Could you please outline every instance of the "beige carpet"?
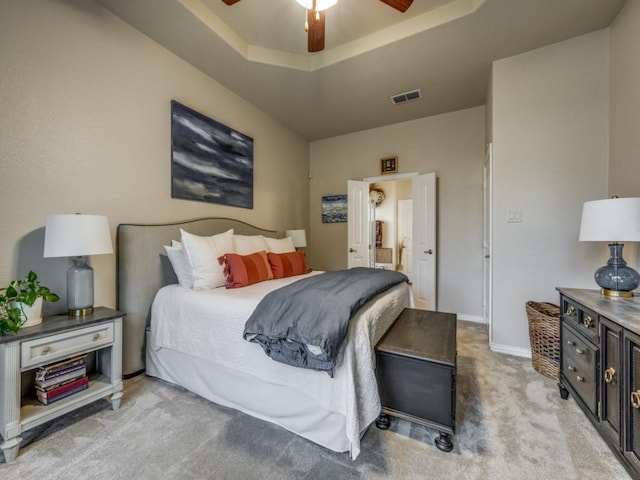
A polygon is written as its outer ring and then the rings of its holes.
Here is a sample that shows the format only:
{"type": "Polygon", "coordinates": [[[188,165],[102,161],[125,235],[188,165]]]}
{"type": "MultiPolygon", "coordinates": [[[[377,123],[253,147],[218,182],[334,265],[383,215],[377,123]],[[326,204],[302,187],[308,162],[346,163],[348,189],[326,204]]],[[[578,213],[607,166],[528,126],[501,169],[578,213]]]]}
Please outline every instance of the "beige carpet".
{"type": "Polygon", "coordinates": [[[538,479],[613,480],[630,478],[572,399],[561,401],[555,382],[535,372],[528,360],[490,352],[484,326],[459,321],[458,328],[457,429],[452,453],[442,453],[432,443],[438,432],[404,421],[393,420],[391,429],[383,432],[372,426],[364,435],[362,452],[356,461],[317,446],[278,427],[211,403],[185,391],[144,376],[126,380],[122,408],[116,412],[110,410],[110,403],[101,401],[25,434],[27,444],[11,464],[0,463],[0,480],[55,479],[263,479],[267,480],[302,479],[538,479]]]}

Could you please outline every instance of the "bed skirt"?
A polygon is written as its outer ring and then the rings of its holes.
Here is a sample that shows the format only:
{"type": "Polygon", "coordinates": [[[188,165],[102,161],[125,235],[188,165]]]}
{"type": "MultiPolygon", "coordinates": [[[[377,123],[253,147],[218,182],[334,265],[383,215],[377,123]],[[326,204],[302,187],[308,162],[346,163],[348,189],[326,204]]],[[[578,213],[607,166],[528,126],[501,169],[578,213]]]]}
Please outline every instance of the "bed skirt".
{"type": "MultiPolygon", "coordinates": [[[[301,392],[279,385],[267,382],[243,372],[219,364],[210,360],[195,357],[165,348],[156,349],[146,348],[146,374],[180,386],[217,404],[238,410],[252,416],[275,424],[315,443],[336,452],[352,452],[351,445],[346,433],[346,418],[341,414],[330,411],[320,405],[311,397],[301,392]],[[247,391],[247,384],[252,387],[247,391]]],[[[364,425],[369,426],[376,418],[370,418],[364,425]]],[[[147,331],[147,346],[150,340],[147,331]]]]}

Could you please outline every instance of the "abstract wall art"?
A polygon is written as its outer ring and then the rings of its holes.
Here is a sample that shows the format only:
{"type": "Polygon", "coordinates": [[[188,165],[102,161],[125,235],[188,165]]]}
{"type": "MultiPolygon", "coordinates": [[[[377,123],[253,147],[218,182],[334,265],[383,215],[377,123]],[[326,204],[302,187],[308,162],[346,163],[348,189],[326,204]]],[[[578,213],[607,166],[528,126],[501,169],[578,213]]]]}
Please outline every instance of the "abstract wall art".
{"type": "Polygon", "coordinates": [[[173,100],[171,104],[171,197],[253,209],[253,139],[248,136],[222,124],[173,100]]]}

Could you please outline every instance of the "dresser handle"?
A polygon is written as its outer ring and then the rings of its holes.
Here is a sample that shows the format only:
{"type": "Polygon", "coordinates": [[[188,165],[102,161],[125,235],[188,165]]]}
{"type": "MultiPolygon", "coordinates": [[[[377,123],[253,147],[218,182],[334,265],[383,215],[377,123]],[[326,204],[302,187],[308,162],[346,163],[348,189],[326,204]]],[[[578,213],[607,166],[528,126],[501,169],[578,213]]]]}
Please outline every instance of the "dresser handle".
{"type": "Polygon", "coordinates": [[[605,370],[604,375],[604,379],[607,384],[611,384],[614,379],[616,373],[614,368],[610,367],[605,370]]]}
{"type": "Polygon", "coordinates": [[[631,404],[634,409],[640,409],[640,390],[638,390],[631,393],[631,404]]]}
{"type": "Polygon", "coordinates": [[[577,377],[576,375],[576,380],[579,382],[584,382],[584,378],[578,375],[577,377]]]}
{"type": "Polygon", "coordinates": [[[100,337],[100,334],[99,333],[95,333],[93,337],[93,341],[97,341],[100,337]]]}
{"type": "Polygon", "coordinates": [[[565,314],[569,316],[573,314],[575,310],[575,307],[573,305],[569,305],[565,313],[565,314]]]}
{"type": "Polygon", "coordinates": [[[581,355],[585,354],[584,353],[584,351],[578,348],[576,348],[576,354],[581,355]]]}
{"type": "Polygon", "coordinates": [[[568,345],[572,346],[576,345],[574,344],[576,343],[570,340],[568,340],[567,343],[568,345]]]}
{"type": "Polygon", "coordinates": [[[47,354],[51,352],[52,350],[53,349],[49,346],[45,346],[42,350],[42,354],[47,354]]]}
{"type": "Polygon", "coordinates": [[[593,323],[593,318],[590,316],[586,316],[583,320],[583,324],[585,327],[590,328],[593,323]]]}
{"type": "Polygon", "coordinates": [[[569,372],[570,371],[575,372],[576,370],[576,368],[570,365],[568,367],[569,372]]]}

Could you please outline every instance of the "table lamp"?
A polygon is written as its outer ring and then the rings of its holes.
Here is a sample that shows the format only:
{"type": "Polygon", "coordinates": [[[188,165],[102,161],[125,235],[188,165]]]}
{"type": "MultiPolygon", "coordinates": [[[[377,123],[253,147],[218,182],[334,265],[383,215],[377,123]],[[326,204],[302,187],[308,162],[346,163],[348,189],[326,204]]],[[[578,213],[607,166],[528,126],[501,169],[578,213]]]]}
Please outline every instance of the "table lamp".
{"type": "Polygon", "coordinates": [[[73,257],[73,264],[67,272],[67,304],[69,316],[83,316],[93,311],[94,291],[94,282],[93,269],[88,265],[86,256],[113,253],[110,231],[107,217],[98,215],[67,214],[65,215],[50,215],[46,217],[44,251],[44,257],[73,257]]]}
{"type": "Polygon", "coordinates": [[[627,265],[622,256],[623,244],[618,242],[631,241],[640,241],[640,198],[614,198],[585,202],[583,208],[579,238],[580,241],[604,241],[609,243],[610,257],[606,265],[596,270],[594,277],[596,282],[601,288],[601,293],[608,296],[633,297],[633,292],[640,284],[640,274],[635,270],[627,265]]]}
{"type": "Polygon", "coordinates": [[[285,237],[291,237],[293,244],[296,249],[303,248],[307,246],[306,238],[306,234],[304,229],[295,229],[291,230],[285,230],[285,237]]]}

